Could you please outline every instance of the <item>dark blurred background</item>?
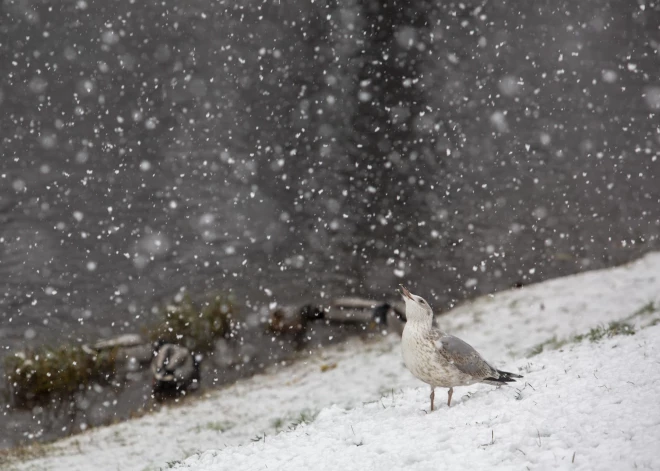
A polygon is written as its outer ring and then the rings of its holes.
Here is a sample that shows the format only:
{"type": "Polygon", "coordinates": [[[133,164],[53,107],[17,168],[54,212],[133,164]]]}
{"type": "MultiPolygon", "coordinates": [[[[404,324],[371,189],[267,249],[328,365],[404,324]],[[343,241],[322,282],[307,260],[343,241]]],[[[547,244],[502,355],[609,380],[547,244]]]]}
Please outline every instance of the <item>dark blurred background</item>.
{"type": "Polygon", "coordinates": [[[442,308],[478,295],[572,273],[615,265],[660,246],[660,3],[640,1],[484,1],[480,3],[376,0],[269,0],[136,2],[132,0],[0,0],[0,356],[22,346],[85,340],[134,331],[151,316],[151,307],[180,292],[233,291],[243,312],[265,312],[270,302],[293,303],[351,294],[378,299],[391,298],[398,283],[405,282],[442,308]]]}

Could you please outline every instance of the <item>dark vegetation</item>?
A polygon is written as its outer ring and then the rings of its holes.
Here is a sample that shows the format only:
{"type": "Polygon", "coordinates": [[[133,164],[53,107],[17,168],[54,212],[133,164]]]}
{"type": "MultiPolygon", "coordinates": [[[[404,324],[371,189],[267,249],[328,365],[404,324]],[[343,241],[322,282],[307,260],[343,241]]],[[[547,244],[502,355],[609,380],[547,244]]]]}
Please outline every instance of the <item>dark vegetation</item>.
{"type": "Polygon", "coordinates": [[[231,320],[236,314],[235,304],[229,296],[217,294],[200,304],[195,303],[187,293],[181,301],[163,306],[160,311],[161,318],[155,326],[147,330],[147,336],[152,341],[162,340],[172,343],[183,345],[191,351],[198,353],[205,353],[213,350],[215,340],[228,335],[231,328],[231,320]]]}
{"type": "MultiPolygon", "coordinates": [[[[16,407],[32,407],[36,405],[46,405],[71,398],[75,393],[82,393],[93,383],[106,384],[114,378],[117,372],[117,356],[120,346],[99,351],[72,344],[66,344],[55,348],[44,347],[12,353],[4,358],[3,367],[7,389],[5,393],[9,403],[16,407]]],[[[159,340],[180,344],[197,353],[206,353],[213,349],[214,341],[225,336],[230,332],[232,316],[236,315],[236,305],[228,295],[216,294],[201,303],[194,302],[186,293],[179,302],[165,305],[159,312],[159,319],[150,327],[144,327],[145,337],[154,342],[159,340]]]]}
{"type": "Polygon", "coordinates": [[[66,345],[55,348],[46,347],[15,353],[4,358],[4,365],[5,378],[10,398],[10,403],[18,407],[30,407],[36,404],[42,405],[68,398],[77,392],[83,391],[92,383],[107,383],[115,374],[116,349],[107,350],[96,354],[91,354],[83,350],[81,346],[66,345]]]}

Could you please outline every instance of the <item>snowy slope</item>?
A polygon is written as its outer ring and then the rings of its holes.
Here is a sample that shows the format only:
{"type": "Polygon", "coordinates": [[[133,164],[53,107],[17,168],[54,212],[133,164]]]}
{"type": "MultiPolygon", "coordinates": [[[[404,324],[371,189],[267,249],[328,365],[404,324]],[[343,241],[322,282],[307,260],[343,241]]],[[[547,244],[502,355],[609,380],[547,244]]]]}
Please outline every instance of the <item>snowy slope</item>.
{"type": "Polygon", "coordinates": [[[335,406],[323,410],[311,425],[301,425],[292,432],[245,445],[207,452],[190,458],[174,469],[197,471],[279,469],[295,470],[436,469],[551,469],[573,467],[577,469],[660,469],[660,402],[657,397],[657,389],[660,384],[660,326],[654,326],[632,337],[616,337],[595,345],[586,343],[562,352],[554,351],[540,355],[530,361],[522,360],[515,364],[525,371],[525,382],[518,388],[471,387],[471,397],[463,396],[449,409],[446,405],[428,415],[428,392],[426,388],[412,388],[384,397],[380,401],[350,410],[335,406]]]}
{"type": "MultiPolygon", "coordinates": [[[[44,457],[13,464],[16,469],[81,470],[156,469],[189,456],[183,469],[213,470],[220,469],[258,469],[271,457],[270,470],[282,467],[283,460],[299,464],[324,450],[331,450],[336,460],[328,462],[329,468],[350,467],[342,461],[349,456],[369,470],[368,462],[394,464],[392,450],[400,450],[407,461],[396,462],[417,469],[438,469],[437,463],[404,451],[419,446],[446,459],[455,454],[465,465],[472,456],[483,456],[484,464],[520,470],[527,463],[564,468],[576,451],[575,466],[591,467],[599,449],[601,465],[611,454],[627,455],[624,468],[648,464],[658,468],[647,440],[658,440],[660,416],[652,384],[660,385],[658,327],[646,327],[660,316],[660,254],[651,254],[626,266],[568,277],[488,297],[461,306],[439,319],[441,327],[471,342],[493,364],[514,371],[521,367],[527,383],[518,401],[516,388],[495,388],[480,385],[456,389],[453,406],[428,415],[421,410],[428,407],[428,389],[410,375],[402,364],[397,338],[392,337],[366,344],[358,341],[313,353],[305,360],[241,382],[196,401],[129,422],[89,431],[46,447],[44,457]],[[531,350],[550,339],[565,340],[599,325],[625,319],[639,330],[634,336],[619,336],[596,343],[567,344],[562,351],[548,351],[526,360],[531,350]],[[310,424],[276,436],[277,432],[302,418],[319,416],[310,424]],[[632,414],[644,433],[629,425],[621,414],[632,414]]],[[[436,397],[445,395],[439,388],[436,397]]]]}

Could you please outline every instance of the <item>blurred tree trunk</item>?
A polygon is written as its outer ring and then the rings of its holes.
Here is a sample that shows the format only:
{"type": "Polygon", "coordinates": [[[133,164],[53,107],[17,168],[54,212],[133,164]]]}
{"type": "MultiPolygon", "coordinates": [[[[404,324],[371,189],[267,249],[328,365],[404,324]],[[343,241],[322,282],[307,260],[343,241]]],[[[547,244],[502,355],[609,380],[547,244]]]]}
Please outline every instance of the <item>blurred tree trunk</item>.
{"type": "Polygon", "coordinates": [[[347,175],[350,189],[349,206],[354,212],[356,238],[353,245],[355,270],[363,270],[373,254],[385,246],[393,250],[402,246],[405,238],[410,241],[417,227],[415,188],[423,171],[421,159],[421,141],[415,137],[415,121],[424,110],[425,96],[420,86],[419,75],[425,46],[422,38],[428,25],[427,14],[431,5],[424,1],[360,0],[361,16],[365,21],[360,50],[354,60],[359,62],[359,73],[355,93],[356,105],[352,119],[350,146],[347,150],[352,162],[347,175]]]}

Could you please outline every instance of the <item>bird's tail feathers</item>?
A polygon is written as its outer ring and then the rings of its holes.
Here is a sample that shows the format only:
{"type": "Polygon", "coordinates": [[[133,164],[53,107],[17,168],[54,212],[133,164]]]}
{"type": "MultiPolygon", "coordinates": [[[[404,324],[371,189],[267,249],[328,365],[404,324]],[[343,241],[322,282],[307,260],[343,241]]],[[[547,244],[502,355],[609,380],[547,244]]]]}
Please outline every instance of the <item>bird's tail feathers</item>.
{"type": "Polygon", "coordinates": [[[522,378],[523,376],[516,374],[500,370],[496,370],[498,374],[498,377],[489,377],[484,379],[483,382],[489,384],[500,385],[504,383],[515,382],[517,378],[522,378]]]}

